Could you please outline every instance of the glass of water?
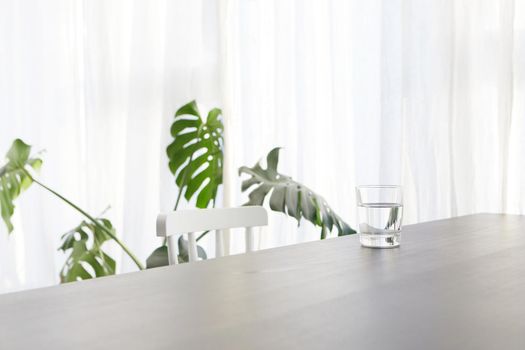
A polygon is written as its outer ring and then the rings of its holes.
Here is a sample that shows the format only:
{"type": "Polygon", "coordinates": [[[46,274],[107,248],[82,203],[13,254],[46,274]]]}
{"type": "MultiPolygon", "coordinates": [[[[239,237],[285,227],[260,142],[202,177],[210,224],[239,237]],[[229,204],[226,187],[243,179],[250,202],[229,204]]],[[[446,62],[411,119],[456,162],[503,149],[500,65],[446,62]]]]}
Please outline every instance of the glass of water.
{"type": "Polygon", "coordinates": [[[399,246],[400,242],[403,208],[402,190],[401,186],[382,185],[356,186],[356,194],[358,210],[358,226],[360,241],[363,246],[377,248],[390,248],[399,246]]]}

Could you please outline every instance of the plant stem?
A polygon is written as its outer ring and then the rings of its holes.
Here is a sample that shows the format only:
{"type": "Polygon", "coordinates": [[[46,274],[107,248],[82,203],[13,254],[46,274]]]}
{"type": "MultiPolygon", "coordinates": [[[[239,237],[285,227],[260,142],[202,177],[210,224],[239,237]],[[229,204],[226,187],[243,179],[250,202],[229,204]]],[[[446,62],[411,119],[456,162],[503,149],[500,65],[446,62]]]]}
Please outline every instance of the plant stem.
{"type": "Polygon", "coordinates": [[[327,231],[325,226],[323,224],[321,232],[321,236],[320,239],[323,240],[325,239],[327,235],[327,231]]]}
{"type": "Polygon", "coordinates": [[[198,236],[196,240],[197,242],[202,238],[208,233],[209,233],[210,230],[206,230],[208,231],[204,231],[201,235],[198,236]]]}
{"type": "MultiPolygon", "coordinates": [[[[183,185],[179,187],[179,190],[176,201],[173,211],[176,211],[179,205],[181,197],[182,197],[183,188],[187,185],[187,177],[188,173],[193,157],[193,153],[192,153],[189,159],[188,165],[186,167],[184,171],[183,181],[183,185]]],[[[167,237],[164,237],[163,242],[163,246],[167,246],[167,237]]]]}
{"type": "Polygon", "coordinates": [[[173,211],[176,211],[178,207],[181,197],[183,190],[182,192],[182,188],[180,188],[179,191],[173,211]]]}
{"type": "MultiPolygon", "coordinates": [[[[182,193],[182,188],[180,188],[179,191],[173,211],[176,211],[178,207],[182,193]]],[[[164,237],[163,242],[163,246],[166,246],[167,244],[167,237],[164,237]]]]}
{"type": "Polygon", "coordinates": [[[35,179],[24,169],[27,175],[31,177],[32,181],[48,191],[57,197],[65,202],[84,216],[88,219],[100,229],[110,236],[124,251],[133,261],[141,271],[145,268],[138,259],[120,239],[116,236],[112,232],[102,225],[94,218],[82,209],[57,192],[35,179]]]}
{"type": "Polygon", "coordinates": [[[183,189],[183,188],[187,186],[187,179],[188,173],[190,169],[191,163],[193,159],[193,153],[192,153],[189,159],[189,161],[184,171],[183,182],[182,186],[179,187],[179,192],[176,201],[173,211],[176,211],[178,207],[182,195],[183,189]]]}

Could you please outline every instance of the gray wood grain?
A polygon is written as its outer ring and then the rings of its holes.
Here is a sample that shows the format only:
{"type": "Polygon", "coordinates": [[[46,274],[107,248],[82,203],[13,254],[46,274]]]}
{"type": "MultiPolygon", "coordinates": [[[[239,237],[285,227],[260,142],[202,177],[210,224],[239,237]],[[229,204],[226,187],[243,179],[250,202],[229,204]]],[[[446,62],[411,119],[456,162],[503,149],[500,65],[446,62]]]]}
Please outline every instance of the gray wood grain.
{"type": "Polygon", "coordinates": [[[360,247],[357,236],[320,241],[196,263],[170,267],[0,296],[0,349],[329,349],[525,349],[525,216],[482,214],[413,225],[404,227],[401,247],[397,249],[377,250],[360,247]]]}

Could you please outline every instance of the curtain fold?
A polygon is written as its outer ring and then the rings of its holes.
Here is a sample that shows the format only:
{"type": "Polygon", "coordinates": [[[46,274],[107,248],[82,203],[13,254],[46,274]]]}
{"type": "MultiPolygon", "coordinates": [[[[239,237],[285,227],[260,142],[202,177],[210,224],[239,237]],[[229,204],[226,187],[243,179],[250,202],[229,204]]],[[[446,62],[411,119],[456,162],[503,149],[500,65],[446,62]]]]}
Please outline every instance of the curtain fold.
{"type": "MultiPolygon", "coordinates": [[[[359,184],[394,183],[405,186],[405,224],[479,212],[525,213],[525,3],[511,0],[454,1],[418,0],[359,0],[303,1],[284,0],[64,1],[7,0],[0,2],[0,151],[5,152],[14,138],[21,137],[37,150],[46,149],[41,179],[95,215],[105,210],[125,242],[143,261],[159,242],[155,237],[156,213],[172,209],[177,192],[167,166],[165,148],[170,139],[169,128],[176,108],[195,98],[205,110],[217,106],[223,108],[226,128],[225,179],[221,205],[233,206],[246,202],[246,195],[240,192],[239,166],[252,165],[276,146],[282,146],[279,170],[322,194],[336,211],[352,225],[356,220],[354,186],[359,184]]],[[[9,236],[0,224],[0,293],[55,284],[64,256],[57,251],[61,234],[78,224],[82,217],[36,187],[23,194],[14,213],[15,232],[9,236]]],[[[264,229],[257,244],[262,248],[319,239],[319,229],[304,221],[299,229],[293,219],[271,212],[269,229],[264,229]]],[[[120,272],[133,271],[134,265],[113,245],[109,250],[117,260],[120,272]]],[[[231,252],[242,251],[243,236],[231,231],[231,252]]],[[[213,238],[208,236],[203,243],[213,256],[213,238]]]]}

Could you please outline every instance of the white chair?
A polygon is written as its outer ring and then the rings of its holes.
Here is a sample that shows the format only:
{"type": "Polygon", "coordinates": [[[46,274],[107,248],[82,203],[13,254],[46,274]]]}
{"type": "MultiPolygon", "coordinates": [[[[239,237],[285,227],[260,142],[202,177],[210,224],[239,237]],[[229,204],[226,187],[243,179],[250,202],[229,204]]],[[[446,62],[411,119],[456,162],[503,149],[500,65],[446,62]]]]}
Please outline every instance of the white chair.
{"type": "Polygon", "coordinates": [[[260,206],[244,206],[246,207],[211,209],[200,209],[180,210],[158,215],[157,220],[157,236],[162,237],[167,237],[169,264],[178,264],[178,236],[182,234],[188,234],[188,254],[190,262],[198,260],[197,251],[196,232],[211,230],[216,230],[216,256],[220,257],[224,255],[224,247],[223,234],[221,230],[225,229],[245,227],[246,251],[249,252],[254,251],[254,245],[253,228],[268,225],[268,219],[266,210],[260,206]]]}

